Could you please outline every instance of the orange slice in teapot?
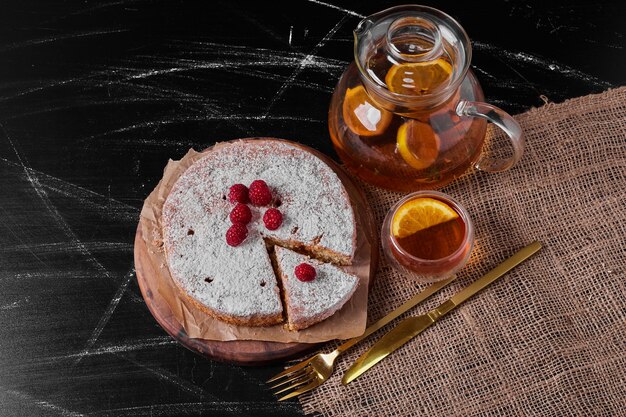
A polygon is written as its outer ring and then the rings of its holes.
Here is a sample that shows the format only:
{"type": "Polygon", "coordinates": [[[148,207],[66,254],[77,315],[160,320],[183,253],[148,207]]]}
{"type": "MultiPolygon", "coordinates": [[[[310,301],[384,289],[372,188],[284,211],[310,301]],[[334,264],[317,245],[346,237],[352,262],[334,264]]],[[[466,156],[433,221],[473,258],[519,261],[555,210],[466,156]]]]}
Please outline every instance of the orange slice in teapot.
{"type": "Polygon", "coordinates": [[[392,117],[391,113],[374,105],[371,99],[366,92],[363,86],[360,85],[354,88],[348,88],[346,92],[343,104],[343,117],[344,121],[351,131],[361,136],[374,136],[382,134],[390,124],[392,117]]]}
{"type": "Polygon", "coordinates": [[[406,95],[424,95],[448,81],[452,72],[452,66],[448,61],[442,58],[431,61],[407,63],[393,65],[387,73],[385,81],[389,90],[395,93],[406,95]]]}
{"type": "Polygon", "coordinates": [[[418,170],[422,170],[431,166],[437,159],[440,149],[440,141],[439,137],[433,130],[429,124],[411,119],[404,123],[399,129],[397,133],[397,147],[398,151],[407,164],[418,170]]]}

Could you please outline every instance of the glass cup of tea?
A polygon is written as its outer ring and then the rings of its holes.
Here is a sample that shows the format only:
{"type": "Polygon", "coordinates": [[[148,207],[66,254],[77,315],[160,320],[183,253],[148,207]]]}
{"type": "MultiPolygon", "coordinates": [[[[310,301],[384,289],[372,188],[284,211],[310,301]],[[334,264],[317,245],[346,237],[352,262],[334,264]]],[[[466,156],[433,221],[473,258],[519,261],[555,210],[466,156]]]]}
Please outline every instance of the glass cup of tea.
{"type": "Polygon", "coordinates": [[[384,221],[381,234],[383,252],[392,266],[406,275],[425,283],[447,279],[456,273],[467,263],[474,244],[474,228],[467,211],[455,200],[446,194],[434,191],[419,191],[406,196],[391,208],[384,221]]]}

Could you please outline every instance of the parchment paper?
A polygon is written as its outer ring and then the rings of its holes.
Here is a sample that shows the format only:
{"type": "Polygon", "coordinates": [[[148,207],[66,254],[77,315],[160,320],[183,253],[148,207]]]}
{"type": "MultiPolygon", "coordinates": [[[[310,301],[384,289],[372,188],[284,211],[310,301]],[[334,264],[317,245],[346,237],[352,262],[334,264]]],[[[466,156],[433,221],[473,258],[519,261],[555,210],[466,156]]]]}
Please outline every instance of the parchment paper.
{"type": "Polygon", "coordinates": [[[359,286],[352,297],[343,308],[325,321],[298,332],[287,331],[282,325],[267,327],[248,327],[231,325],[207,315],[183,297],[171,276],[167,264],[163,247],[161,228],[161,216],[163,205],[170,191],[177,180],[194,162],[213,149],[224,144],[218,144],[201,153],[190,149],[180,161],[170,160],[165,168],[163,178],[145,201],[140,216],[144,242],[148,249],[148,261],[152,264],[154,271],[158,271],[157,288],[152,288],[170,307],[173,315],[180,323],[189,337],[220,341],[239,340],[253,340],[312,343],[338,339],[345,339],[361,335],[364,331],[367,319],[367,304],[370,269],[370,255],[375,234],[365,228],[370,226],[371,221],[367,211],[363,211],[361,194],[341,170],[331,166],[344,182],[352,201],[358,226],[357,243],[353,265],[345,269],[359,277],[359,286]]]}

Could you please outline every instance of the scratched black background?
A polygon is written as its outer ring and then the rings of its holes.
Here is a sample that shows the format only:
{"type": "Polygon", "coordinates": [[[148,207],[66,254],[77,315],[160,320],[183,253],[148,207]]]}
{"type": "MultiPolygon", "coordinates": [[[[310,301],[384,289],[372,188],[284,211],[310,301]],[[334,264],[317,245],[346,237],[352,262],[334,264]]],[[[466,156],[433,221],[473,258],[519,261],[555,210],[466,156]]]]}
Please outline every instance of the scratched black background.
{"type": "MultiPolygon", "coordinates": [[[[298,402],[277,403],[262,382],[280,367],[244,368],[208,361],[177,345],[154,321],[140,296],[133,269],[132,243],[141,203],[159,179],[168,158],[180,158],[189,147],[203,148],[218,140],[266,134],[301,141],[332,155],[326,122],[330,93],[352,55],[352,31],[361,17],[395,4],[387,1],[292,1],[287,8],[272,2],[203,2],[114,0],[109,2],[75,1],[3,2],[0,18],[0,415],[124,416],[163,415],[300,415],[298,402]]],[[[624,9],[623,2],[597,4],[575,1],[512,1],[504,2],[428,2],[456,16],[474,41],[473,66],[490,102],[516,113],[541,104],[541,94],[555,102],[625,84],[624,9]]]]}

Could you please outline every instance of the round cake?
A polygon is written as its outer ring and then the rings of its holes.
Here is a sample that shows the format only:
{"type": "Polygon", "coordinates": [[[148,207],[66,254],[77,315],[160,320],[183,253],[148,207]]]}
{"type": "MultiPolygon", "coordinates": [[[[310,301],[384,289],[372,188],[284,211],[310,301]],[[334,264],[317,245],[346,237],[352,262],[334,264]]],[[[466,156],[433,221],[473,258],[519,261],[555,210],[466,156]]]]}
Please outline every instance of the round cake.
{"type": "MultiPolygon", "coordinates": [[[[311,153],[286,141],[257,139],[236,141],[218,144],[186,170],[174,185],[163,206],[162,223],[163,240],[168,268],[181,293],[209,315],[232,324],[252,326],[267,326],[289,321],[288,312],[295,309],[284,307],[289,300],[283,297],[281,275],[277,270],[274,246],[291,250],[310,258],[315,265],[334,264],[338,280],[349,280],[337,288],[312,282],[319,290],[306,292],[330,299],[336,296],[337,302],[328,304],[329,314],[317,311],[314,318],[321,320],[340,308],[354,291],[359,281],[342,270],[341,265],[350,265],[356,245],[356,228],[354,214],[348,195],[336,173],[324,162],[311,153]],[[244,226],[247,231],[244,241],[234,247],[227,243],[226,233],[233,224],[230,214],[235,205],[229,198],[229,189],[236,184],[249,185],[258,180],[265,181],[271,194],[271,202],[260,206],[249,204],[251,221],[244,226]],[[267,210],[279,211],[282,217],[276,230],[269,230],[263,218],[267,210]],[[342,294],[322,295],[322,291],[338,293],[342,294]]],[[[307,320],[308,326],[317,320],[307,320]]]]}

